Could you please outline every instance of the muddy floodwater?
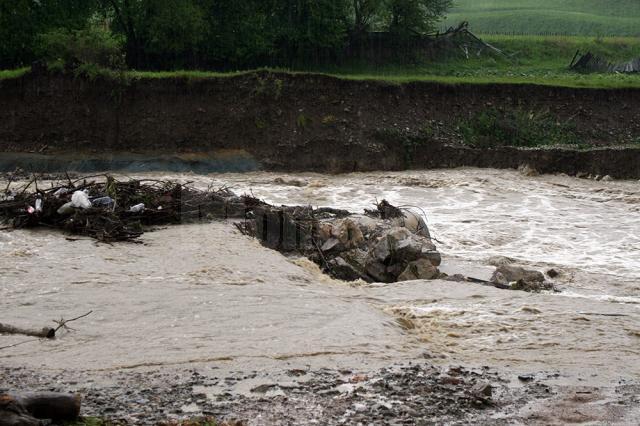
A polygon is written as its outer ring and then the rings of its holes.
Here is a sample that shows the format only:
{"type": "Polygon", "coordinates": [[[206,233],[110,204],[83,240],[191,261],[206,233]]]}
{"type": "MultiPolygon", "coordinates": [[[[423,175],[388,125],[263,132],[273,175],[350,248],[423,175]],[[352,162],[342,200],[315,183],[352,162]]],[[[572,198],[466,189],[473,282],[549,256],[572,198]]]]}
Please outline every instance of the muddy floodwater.
{"type": "MultiPolygon", "coordinates": [[[[66,318],[92,310],[93,314],[74,324],[75,331],[53,341],[28,343],[0,352],[2,365],[97,372],[160,366],[187,366],[207,363],[230,369],[265,369],[294,366],[372,368],[396,361],[427,358],[438,364],[486,365],[520,374],[548,372],[560,383],[602,385],[640,377],[640,183],[633,181],[602,182],[559,176],[526,177],[514,171],[461,169],[441,171],[353,174],[334,176],[311,174],[288,175],[264,173],[201,175],[144,175],[193,182],[198,186],[226,186],[239,193],[251,193],[273,204],[329,206],[358,211],[372,206],[376,199],[424,211],[443,257],[442,271],[487,279],[494,269],[487,262],[492,256],[507,256],[541,271],[554,268],[561,274],[554,280],[560,292],[535,294],[446,281],[417,281],[393,284],[342,283],[326,277],[309,261],[285,257],[242,235],[228,222],[173,226],[146,233],[139,244],[100,244],[88,239],[70,241],[60,233],[43,230],[0,232],[0,318],[19,324],[45,326],[61,316],[66,318]]],[[[0,336],[0,346],[21,342],[25,337],[0,336]]]]}

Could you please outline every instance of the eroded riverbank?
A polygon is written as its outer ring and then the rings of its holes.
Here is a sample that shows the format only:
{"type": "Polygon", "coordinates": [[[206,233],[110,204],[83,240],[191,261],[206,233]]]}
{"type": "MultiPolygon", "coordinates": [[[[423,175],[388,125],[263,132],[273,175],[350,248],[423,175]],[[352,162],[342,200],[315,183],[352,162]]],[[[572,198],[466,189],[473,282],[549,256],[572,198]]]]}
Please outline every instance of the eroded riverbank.
{"type": "MultiPolygon", "coordinates": [[[[46,387],[59,380],[74,389],[86,388],[89,377],[96,392],[115,386],[113,377],[127,377],[122,383],[134,389],[150,388],[152,382],[140,376],[153,370],[161,381],[195,384],[184,378],[192,371],[222,380],[235,376],[238,386],[224,385],[215,392],[247,395],[246,387],[292,382],[287,370],[319,371],[327,367],[348,382],[359,373],[381,378],[380,368],[406,362],[434,364],[446,370],[450,365],[487,366],[500,375],[490,380],[506,385],[502,407],[476,416],[546,423],[563,422],[557,407],[583,412],[583,421],[611,421],[623,424],[634,415],[633,386],[637,386],[640,330],[638,211],[640,199],[637,181],[594,182],[561,176],[526,177],[515,172],[466,169],[443,171],[329,175],[280,175],[264,173],[212,175],[161,175],[195,182],[202,187],[227,185],[238,192],[250,192],[275,204],[308,204],[361,210],[377,198],[424,209],[443,255],[443,267],[481,278],[492,271],[486,260],[497,255],[514,257],[524,264],[543,270],[553,267],[562,274],[555,280],[562,293],[533,294],[500,290],[468,283],[417,281],[392,284],[350,285],[329,279],[307,260],[288,259],[239,234],[228,222],[169,227],[143,236],[144,245],[102,245],[89,240],[67,241],[59,233],[19,231],[0,234],[0,285],[2,313],[15,322],[44,325],[61,315],[68,317],[93,309],[95,313],[76,325],[77,330],[50,342],[24,344],[0,352],[5,374],[21,378],[18,367],[25,367],[27,376],[44,378],[23,382],[46,387]],[[263,384],[244,377],[257,370],[263,384]],[[612,398],[618,389],[619,403],[612,398]]],[[[323,403],[307,398],[308,404],[288,406],[292,410],[321,410],[323,403]]],[[[2,336],[2,346],[19,342],[21,338],[2,336]]],[[[99,405],[90,402],[90,413],[100,413],[99,405]]],[[[203,398],[191,389],[191,403],[203,398]]],[[[286,396],[305,399],[283,388],[286,396]]],[[[266,395],[248,392],[258,400],[266,395]]]]}
{"type": "MultiPolygon", "coordinates": [[[[38,163],[33,171],[43,171],[43,167],[62,167],[60,159],[76,161],[87,167],[121,168],[153,166],[152,157],[167,170],[195,170],[202,173],[255,170],[337,173],[360,171],[469,167],[516,168],[526,163],[543,173],[610,175],[617,178],[640,178],[640,107],[638,89],[582,89],[516,84],[468,84],[452,85],[422,82],[393,84],[377,81],[354,81],[320,75],[259,72],[236,76],[200,79],[176,78],[134,80],[122,82],[73,78],[53,74],[33,75],[0,81],[0,156],[12,161],[0,161],[0,172],[5,164],[26,166],[38,163]],[[503,117],[507,111],[523,117],[544,117],[545,124],[567,130],[579,147],[536,149],[520,149],[498,146],[470,149],[459,129],[489,110],[503,117]]],[[[507,116],[498,133],[518,132],[507,116]]]]}

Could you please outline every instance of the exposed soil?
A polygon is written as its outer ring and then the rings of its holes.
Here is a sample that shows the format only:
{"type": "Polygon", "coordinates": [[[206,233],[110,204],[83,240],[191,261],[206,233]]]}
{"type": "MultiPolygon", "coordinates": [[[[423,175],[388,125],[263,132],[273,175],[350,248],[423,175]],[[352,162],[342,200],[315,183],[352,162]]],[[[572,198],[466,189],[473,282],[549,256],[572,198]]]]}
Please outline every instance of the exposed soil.
{"type": "Polygon", "coordinates": [[[353,81],[318,75],[299,75],[262,72],[232,77],[200,79],[175,78],[138,80],[122,85],[102,80],[91,81],[47,75],[0,81],[0,152],[53,154],[70,153],[92,155],[125,152],[143,154],[198,154],[233,150],[248,153],[263,170],[340,172],[467,166],[514,168],[527,163],[541,172],[588,173],[623,178],[640,178],[640,148],[613,149],[609,147],[635,143],[640,137],[640,91],[636,89],[579,89],[525,85],[446,85],[434,83],[393,84],[370,81],[353,81]],[[542,112],[547,111],[560,122],[570,122],[583,142],[603,148],[583,151],[562,149],[519,150],[512,148],[481,150],[463,147],[456,129],[459,123],[488,108],[542,112]]]}

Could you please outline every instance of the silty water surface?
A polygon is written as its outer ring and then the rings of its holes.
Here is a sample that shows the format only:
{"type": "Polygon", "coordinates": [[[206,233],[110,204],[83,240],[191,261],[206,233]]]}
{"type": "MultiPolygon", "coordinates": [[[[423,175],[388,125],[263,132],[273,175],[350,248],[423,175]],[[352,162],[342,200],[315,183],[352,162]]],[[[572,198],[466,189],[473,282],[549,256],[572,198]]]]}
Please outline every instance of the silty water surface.
{"type": "MultiPolygon", "coordinates": [[[[237,363],[252,366],[282,362],[298,362],[317,365],[373,365],[427,354],[438,360],[512,367],[519,371],[560,370],[570,379],[606,380],[640,372],[640,221],[640,187],[636,181],[598,182],[559,176],[526,177],[512,171],[462,169],[456,170],[386,173],[363,173],[335,176],[311,174],[282,175],[267,173],[203,175],[152,175],[192,182],[198,186],[227,186],[239,193],[249,192],[274,204],[329,206],[359,211],[382,199],[424,211],[445,258],[443,268],[485,278],[491,271],[485,260],[494,255],[509,256],[538,269],[554,267],[563,273],[557,280],[561,294],[534,294],[504,291],[472,284],[440,281],[352,286],[325,278],[309,262],[289,260],[238,234],[229,223],[203,224],[172,227],[144,235],[144,245],[104,245],[85,240],[68,242],[59,233],[20,231],[0,234],[0,309],[11,322],[44,324],[62,314],[69,316],[92,309],[96,312],[78,325],[79,330],[53,342],[11,348],[0,354],[5,362],[92,370],[132,368],[148,365],[183,365],[202,362],[237,363]]],[[[18,342],[19,337],[4,337],[2,343],[18,342]]]]}

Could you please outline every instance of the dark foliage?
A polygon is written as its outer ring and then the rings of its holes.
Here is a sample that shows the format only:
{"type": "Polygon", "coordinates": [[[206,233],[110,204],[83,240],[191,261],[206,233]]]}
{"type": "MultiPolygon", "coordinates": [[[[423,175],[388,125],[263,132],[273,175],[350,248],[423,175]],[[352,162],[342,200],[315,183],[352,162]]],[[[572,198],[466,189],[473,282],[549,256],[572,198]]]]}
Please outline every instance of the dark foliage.
{"type": "MultiPolygon", "coordinates": [[[[449,0],[150,0],[0,0],[0,67],[7,68],[28,65],[34,60],[59,55],[61,41],[67,39],[86,48],[84,41],[103,43],[93,47],[103,53],[119,43],[130,69],[233,69],[264,66],[287,66],[298,67],[335,63],[355,51],[349,47],[360,42],[368,33],[384,34],[389,38],[405,39],[429,33],[451,4],[449,0]]],[[[93,57],[84,49],[85,56],[93,57]]]]}

